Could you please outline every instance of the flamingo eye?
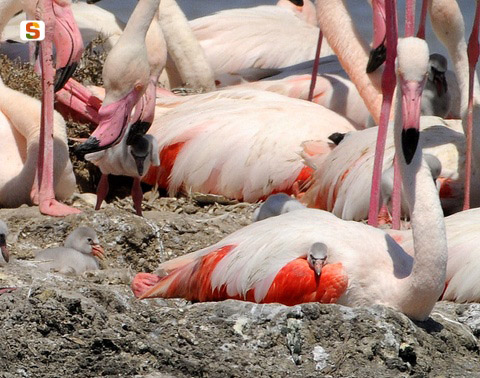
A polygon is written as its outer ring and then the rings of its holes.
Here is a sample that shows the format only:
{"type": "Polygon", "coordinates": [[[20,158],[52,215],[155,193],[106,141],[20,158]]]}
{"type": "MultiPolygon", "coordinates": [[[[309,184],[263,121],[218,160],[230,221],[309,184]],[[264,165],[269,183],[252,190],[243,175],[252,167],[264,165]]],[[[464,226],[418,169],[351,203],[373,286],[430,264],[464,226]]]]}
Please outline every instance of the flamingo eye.
{"type": "Polygon", "coordinates": [[[92,238],[89,238],[87,239],[88,243],[92,244],[93,240],[92,238]]]}

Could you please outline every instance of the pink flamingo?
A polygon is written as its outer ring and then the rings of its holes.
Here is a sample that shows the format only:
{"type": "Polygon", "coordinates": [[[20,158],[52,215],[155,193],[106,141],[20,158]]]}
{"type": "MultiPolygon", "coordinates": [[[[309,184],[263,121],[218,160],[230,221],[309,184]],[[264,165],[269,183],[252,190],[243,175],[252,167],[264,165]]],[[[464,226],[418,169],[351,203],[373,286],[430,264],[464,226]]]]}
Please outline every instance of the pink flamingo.
{"type": "MultiPolygon", "coordinates": [[[[214,71],[215,75],[238,72],[244,69],[253,67],[260,68],[273,68],[290,66],[314,58],[319,30],[314,26],[297,17],[297,13],[280,6],[268,6],[264,5],[252,8],[224,10],[215,14],[190,21],[190,26],[205,52],[207,60],[214,71]],[[227,50],[230,54],[224,54],[227,50]]],[[[325,43],[321,56],[331,55],[331,51],[325,43]]],[[[313,6],[309,1],[305,0],[303,9],[307,8],[312,10],[313,6]]],[[[280,1],[278,5],[287,4],[292,4],[288,1],[280,1]]]]}
{"type": "MultiPolygon", "coordinates": [[[[34,114],[39,111],[36,101],[13,91],[9,93],[19,100],[20,96],[25,102],[20,111],[17,104],[12,103],[11,107],[2,109],[5,115],[9,112],[11,123],[5,122],[4,132],[14,138],[13,146],[19,150],[8,157],[14,159],[21,154],[21,163],[17,161],[9,167],[11,176],[4,174],[1,201],[4,206],[17,206],[22,203],[28,203],[32,202],[39,205],[40,212],[47,215],[60,216],[80,212],[57,201],[55,195],[64,198],[66,194],[70,195],[72,190],[70,185],[73,177],[66,147],[64,124],[59,126],[60,122],[54,114],[53,107],[54,75],[52,61],[52,40],[57,47],[55,88],[59,89],[73,72],[75,66],[81,55],[83,46],[80,35],[73,18],[68,0],[43,0],[38,3],[34,1],[23,2],[13,1],[3,1],[2,20],[5,24],[12,15],[11,10],[18,10],[18,6],[23,6],[29,15],[35,13],[45,22],[45,40],[40,43],[40,51],[42,74],[42,93],[41,120],[37,119],[40,124],[38,151],[38,160],[31,155],[35,150],[33,138],[37,135],[36,126],[30,117],[30,124],[23,116],[27,109],[34,114]],[[24,186],[29,180],[23,181],[15,187],[15,193],[5,193],[16,180],[20,179],[19,170],[24,174],[37,162],[35,178],[31,187],[29,197],[25,199],[24,186]],[[19,134],[24,138],[23,142],[19,143],[19,134]],[[54,152],[54,142],[57,147],[54,152]],[[64,178],[58,178],[65,173],[64,178]],[[63,126],[63,131],[58,129],[63,126]]],[[[9,91],[2,83],[2,91],[9,91]]]]}
{"type": "Polygon", "coordinates": [[[456,1],[432,0],[429,4],[429,12],[433,28],[437,36],[446,46],[453,61],[454,67],[461,93],[460,98],[463,129],[467,138],[467,144],[465,174],[465,188],[464,209],[468,208],[471,200],[477,202],[477,198],[470,198],[470,191],[474,188],[478,188],[478,178],[475,177],[475,185],[471,185],[471,159],[473,158],[475,168],[480,167],[480,151],[478,148],[472,149],[472,145],[478,145],[480,136],[478,128],[472,129],[472,123],[478,123],[479,113],[477,100],[473,98],[473,75],[476,62],[478,58],[478,27],[480,14],[480,10],[477,3],[475,19],[468,47],[468,53],[464,35],[465,31],[463,18],[456,1]],[[448,26],[448,30],[443,29],[448,26]],[[474,117],[476,122],[473,122],[474,117]]]}
{"type": "Polygon", "coordinates": [[[231,89],[217,92],[179,98],[175,97],[157,99],[157,112],[154,123],[149,131],[158,141],[161,166],[150,170],[142,181],[167,188],[172,195],[181,190],[220,194],[232,198],[255,201],[277,191],[293,191],[295,182],[304,180],[310,176],[311,169],[304,166],[300,154],[302,141],[320,140],[315,147],[317,153],[329,153],[332,147],[327,137],[334,132],[347,132],[355,129],[346,119],[327,109],[314,104],[263,91],[231,89]]]}
{"type": "Polygon", "coordinates": [[[262,302],[277,302],[289,305],[310,301],[358,306],[378,303],[392,307],[417,320],[426,320],[443,289],[447,255],[445,232],[442,212],[430,173],[422,161],[421,150],[416,148],[416,138],[408,138],[418,132],[419,90],[423,84],[428,61],[428,49],[424,41],[409,39],[399,43],[399,62],[398,79],[402,85],[402,98],[397,103],[404,101],[404,125],[400,127],[399,116],[396,124],[395,145],[403,151],[400,160],[405,185],[412,208],[412,226],[415,232],[415,257],[411,258],[397,243],[382,231],[363,224],[345,222],[328,213],[310,209],[295,211],[252,224],[234,233],[215,245],[160,265],[169,274],[164,277],[143,273],[137,274],[132,283],[134,294],[139,298],[162,297],[182,297],[192,300],[219,300],[231,298],[262,302]],[[427,229],[431,232],[428,243],[423,242],[427,229]]]}
{"type": "Polygon", "coordinates": [[[127,124],[131,117],[131,111],[145,92],[150,81],[150,68],[145,40],[147,32],[158,9],[160,0],[140,0],[130,18],[120,39],[108,55],[103,68],[103,76],[106,93],[102,106],[99,110],[100,121],[98,126],[86,142],[77,148],[78,152],[84,154],[105,149],[119,142],[124,134],[127,124]]]}
{"type": "MultiPolygon", "coordinates": [[[[369,207],[369,197],[374,158],[374,145],[377,134],[376,127],[364,130],[349,133],[330,154],[317,156],[310,154],[303,154],[308,165],[315,168],[310,182],[306,185],[307,189],[301,201],[310,207],[314,207],[333,212],[337,216],[347,220],[362,220],[367,218],[369,207]]],[[[443,120],[437,117],[421,117],[420,125],[422,132],[422,138],[420,142],[425,153],[435,157],[441,162],[441,170],[438,181],[440,188],[439,192],[444,210],[448,214],[461,210],[461,205],[463,194],[463,170],[465,147],[465,140],[459,120],[443,120]]],[[[383,173],[393,167],[394,147],[391,127],[386,140],[385,155],[382,168],[383,173]]],[[[407,210],[406,202],[402,200],[402,209],[407,210]]],[[[387,178],[382,179],[382,183],[386,183],[387,178]]],[[[409,215],[404,210],[403,215],[409,215]]]]}

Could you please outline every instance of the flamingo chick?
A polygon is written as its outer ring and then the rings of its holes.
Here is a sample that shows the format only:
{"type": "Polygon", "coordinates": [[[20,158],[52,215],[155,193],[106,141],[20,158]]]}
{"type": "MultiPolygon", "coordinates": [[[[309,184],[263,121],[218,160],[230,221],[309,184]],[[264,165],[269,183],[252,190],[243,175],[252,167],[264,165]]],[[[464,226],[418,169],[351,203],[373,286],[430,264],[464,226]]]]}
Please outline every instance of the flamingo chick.
{"type": "Polygon", "coordinates": [[[146,135],[136,134],[136,135],[123,138],[122,142],[106,150],[92,153],[85,155],[85,159],[92,162],[100,168],[102,175],[97,190],[97,201],[95,209],[99,210],[102,203],[109,191],[108,176],[110,174],[133,177],[134,180],[131,193],[137,215],[142,216],[141,204],[143,195],[140,183],[142,178],[148,171],[151,166],[160,166],[158,142],[152,135],[146,135]]]}
{"type": "Polygon", "coordinates": [[[445,118],[450,112],[452,105],[450,92],[448,90],[446,75],[448,63],[446,58],[440,54],[430,54],[428,77],[425,86],[422,97],[421,115],[433,115],[445,118]]]}
{"type": "Polygon", "coordinates": [[[99,270],[99,265],[97,259],[104,259],[105,255],[103,247],[101,246],[96,231],[89,227],[79,227],[68,235],[63,247],[49,248],[41,251],[36,254],[36,260],[43,261],[39,266],[42,270],[47,271],[53,270],[68,275],[79,275],[89,270],[99,270]]]}
{"type": "Polygon", "coordinates": [[[419,131],[420,98],[428,63],[428,47],[423,40],[408,37],[398,43],[398,107],[395,125],[395,144],[398,151],[403,183],[410,206],[416,256],[411,257],[384,231],[361,223],[344,221],[327,212],[310,209],[298,210],[257,222],[239,230],[210,247],[183,256],[159,265],[168,275],[163,277],[143,273],[137,274],[132,283],[133,293],[140,298],[166,297],[183,297],[189,300],[205,301],[232,298],[264,303],[278,302],[288,305],[314,301],[355,306],[382,304],[398,310],[415,320],[426,320],[444,287],[447,256],[447,249],[443,215],[435,185],[418,145],[419,131]],[[308,255],[320,248],[321,277],[317,276],[308,261],[308,255]]]}
{"type": "Polygon", "coordinates": [[[8,233],[8,228],[6,224],[1,219],[0,222],[0,248],[4,261],[8,263],[9,259],[9,252],[7,248],[7,243],[6,241],[8,233]]]}
{"type": "Polygon", "coordinates": [[[305,208],[305,206],[295,199],[285,193],[278,193],[270,195],[264,203],[259,207],[255,211],[253,215],[253,220],[254,222],[263,220],[264,219],[283,214],[292,211],[305,208]]]}

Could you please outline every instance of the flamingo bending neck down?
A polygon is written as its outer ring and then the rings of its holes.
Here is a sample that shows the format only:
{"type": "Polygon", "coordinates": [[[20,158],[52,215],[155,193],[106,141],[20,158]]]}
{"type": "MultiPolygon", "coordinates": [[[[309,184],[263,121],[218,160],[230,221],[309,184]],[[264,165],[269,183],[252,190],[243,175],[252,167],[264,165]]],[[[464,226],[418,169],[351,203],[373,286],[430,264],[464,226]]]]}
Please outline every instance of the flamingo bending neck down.
{"type": "Polygon", "coordinates": [[[106,95],[102,106],[99,110],[100,123],[88,140],[77,148],[78,152],[84,154],[105,149],[118,143],[124,134],[133,108],[137,103],[147,88],[150,78],[151,69],[149,63],[145,40],[147,32],[158,9],[160,0],[140,0],[132,13],[123,33],[118,42],[110,52],[105,62],[102,75],[104,80],[106,95]]]}
{"type": "Polygon", "coordinates": [[[403,103],[404,114],[398,110],[396,119],[395,144],[400,153],[399,162],[403,172],[403,181],[410,207],[415,247],[415,258],[408,255],[394,240],[381,230],[359,223],[342,221],[329,213],[311,209],[299,210],[254,223],[234,233],[211,247],[183,256],[160,265],[169,274],[164,277],[143,273],[137,274],[132,283],[134,294],[140,298],[163,297],[183,297],[187,299],[205,301],[232,298],[264,303],[277,302],[289,305],[311,301],[359,306],[377,303],[392,307],[417,320],[425,320],[429,315],[444,286],[447,251],[442,211],[430,172],[423,160],[421,149],[417,149],[421,89],[424,83],[428,62],[428,47],[424,41],[410,38],[399,42],[398,77],[400,84],[398,105],[403,103]],[[317,275],[308,261],[316,243],[323,243],[326,256],[320,264],[321,275],[317,275]]]}

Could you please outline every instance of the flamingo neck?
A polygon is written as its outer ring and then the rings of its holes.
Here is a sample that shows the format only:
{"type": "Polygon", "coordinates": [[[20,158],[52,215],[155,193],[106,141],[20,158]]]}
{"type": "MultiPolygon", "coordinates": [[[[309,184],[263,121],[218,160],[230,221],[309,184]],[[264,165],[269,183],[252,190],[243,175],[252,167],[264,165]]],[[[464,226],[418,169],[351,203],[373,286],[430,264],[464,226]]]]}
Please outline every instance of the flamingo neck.
{"type": "Polygon", "coordinates": [[[17,0],[0,1],[0,37],[5,27],[9,21],[15,14],[19,12],[23,9],[21,1],[17,0]]]}
{"type": "Polygon", "coordinates": [[[162,0],[159,10],[159,19],[166,40],[168,51],[181,77],[183,84],[187,84],[191,87],[200,89],[203,91],[210,91],[215,89],[215,85],[213,72],[207,60],[204,52],[194,35],[183,12],[174,0],[162,0]]]}
{"type": "Polygon", "coordinates": [[[342,66],[356,87],[377,125],[379,121],[382,101],[381,86],[381,80],[382,70],[377,70],[371,74],[366,74],[366,69],[368,61],[368,47],[362,39],[357,31],[345,5],[342,0],[317,0],[317,12],[319,25],[325,37],[339,59],[342,66]]]}
{"type": "Polygon", "coordinates": [[[159,6],[160,0],[139,0],[139,1],[130,17],[122,35],[120,39],[129,40],[129,43],[136,43],[145,44],[145,37],[156,12],[159,6]]]}
{"type": "Polygon", "coordinates": [[[158,81],[158,78],[165,67],[167,59],[167,48],[166,43],[161,27],[159,23],[159,19],[158,10],[157,10],[148,30],[146,36],[145,41],[147,49],[148,58],[151,71],[150,73],[152,77],[156,78],[155,83],[158,81]]]}
{"type": "MultiPolygon", "coordinates": [[[[414,262],[412,272],[409,277],[400,282],[398,303],[402,312],[415,319],[426,319],[442,292],[446,276],[447,250],[445,227],[442,210],[435,185],[428,165],[423,161],[421,148],[419,146],[412,160],[407,166],[403,153],[397,154],[402,174],[403,187],[409,205],[414,247],[414,262]]],[[[403,118],[401,108],[402,100],[400,90],[397,90],[397,110],[395,116],[394,138],[396,151],[402,151],[401,135],[403,118]]]]}

